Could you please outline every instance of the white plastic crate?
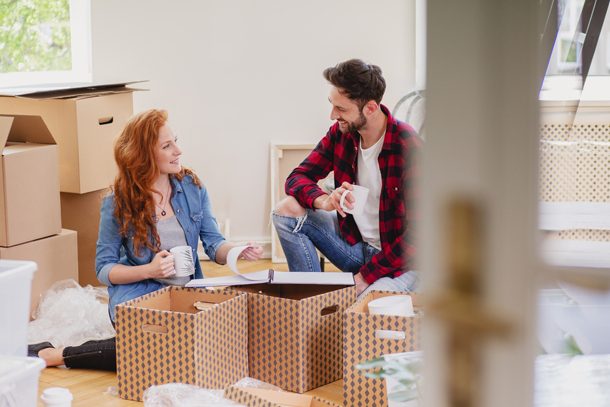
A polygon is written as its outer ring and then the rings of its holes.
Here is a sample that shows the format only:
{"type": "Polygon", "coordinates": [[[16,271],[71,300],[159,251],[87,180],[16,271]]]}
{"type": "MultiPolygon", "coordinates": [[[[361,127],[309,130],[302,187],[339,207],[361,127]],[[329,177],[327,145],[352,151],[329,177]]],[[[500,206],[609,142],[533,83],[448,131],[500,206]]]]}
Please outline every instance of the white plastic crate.
{"type": "Polygon", "coordinates": [[[38,358],[30,357],[0,356],[0,406],[13,407],[37,407],[39,377],[41,371],[45,366],[44,360],[38,358]]]}
{"type": "Polygon", "coordinates": [[[36,263],[29,261],[0,260],[0,328],[0,355],[23,356],[27,356],[27,330],[29,319],[31,288],[33,275],[37,268],[36,263]]]}

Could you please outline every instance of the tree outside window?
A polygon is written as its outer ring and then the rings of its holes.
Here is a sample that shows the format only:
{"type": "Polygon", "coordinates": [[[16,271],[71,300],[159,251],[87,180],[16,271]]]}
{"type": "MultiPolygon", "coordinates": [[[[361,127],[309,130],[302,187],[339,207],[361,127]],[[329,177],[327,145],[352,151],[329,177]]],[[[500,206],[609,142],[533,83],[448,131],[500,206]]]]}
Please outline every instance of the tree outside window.
{"type": "Polygon", "coordinates": [[[8,87],[65,82],[82,82],[90,80],[90,21],[89,0],[0,0],[0,87],[8,87]]]}

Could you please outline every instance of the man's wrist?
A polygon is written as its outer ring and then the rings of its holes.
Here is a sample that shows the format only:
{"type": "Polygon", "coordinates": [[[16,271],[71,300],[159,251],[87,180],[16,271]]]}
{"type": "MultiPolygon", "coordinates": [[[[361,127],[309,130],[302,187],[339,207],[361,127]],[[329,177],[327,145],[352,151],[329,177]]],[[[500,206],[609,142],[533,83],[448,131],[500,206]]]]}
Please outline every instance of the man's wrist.
{"type": "Polygon", "coordinates": [[[356,288],[357,295],[360,295],[370,284],[364,279],[360,273],[358,273],[354,275],[354,280],[356,288]]]}
{"type": "Polygon", "coordinates": [[[314,199],[313,204],[314,209],[325,209],[326,203],[329,198],[329,196],[328,194],[324,194],[314,199]]]}

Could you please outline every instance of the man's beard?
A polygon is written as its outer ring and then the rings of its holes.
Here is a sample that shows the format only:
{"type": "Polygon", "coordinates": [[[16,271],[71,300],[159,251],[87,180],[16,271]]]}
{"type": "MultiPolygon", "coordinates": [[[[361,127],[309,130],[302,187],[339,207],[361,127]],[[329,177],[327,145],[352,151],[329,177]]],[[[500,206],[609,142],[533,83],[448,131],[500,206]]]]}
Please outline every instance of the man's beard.
{"type": "Polygon", "coordinates": [[[366,118],[360,110],[360,115],[358,119],[354,122],[350,123],[348,123],[348,132],[351,133],[355,133],[362,129],[367,123],[367,119],[366,118]]]}

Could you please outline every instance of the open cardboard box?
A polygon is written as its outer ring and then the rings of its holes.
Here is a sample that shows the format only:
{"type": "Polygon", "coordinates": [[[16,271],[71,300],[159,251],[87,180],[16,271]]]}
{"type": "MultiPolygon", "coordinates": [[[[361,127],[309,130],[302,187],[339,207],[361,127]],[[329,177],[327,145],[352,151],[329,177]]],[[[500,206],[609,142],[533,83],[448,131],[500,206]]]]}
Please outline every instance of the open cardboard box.
{"type": "Polygon", "coordinates": [[[389,354],[419,350],[420,344],[419,335],[422,316],[421,311],[421,298],[413,293],[378,291],[372,291],[347,309],[345,314],[344,337],[344,373],[343,377],[344,395],[344,406],[359,406],[363,407],[376,406],[384,407],[388,405],[387,400],[386,387],[383,379],[374,379],[365,377],[364,372],[356,368],[357,364],[389,354]],[[416,315],[412,317],[385,315],[373,315],[368,313],[368,303],[375,299],[391,295],[411,295],[416,315]],[[401,338],[392,339],[380,337],[378,330],[404,333],[401,338]]]}
{"type": "Polygon", "coordinates": [[[0,246],[8,247],[61,233],[61,223],[58,168],[58,151],[53,138],[42,119],[38,116],[16,115],[18,116],[0,116],[0,144],[3,148],[0,169],[0,246]]]}
{"type": "Polygon", "coordinates": [[[273,384],[287,391],[302,393],[325,384],[341,379],[343,366],[343,346],[342,331],[345,311],[356,299],[355,286],[330,286],[306,284],[258,284],[229,288],[248,293],[248,297],[249,373],[251,377],[273,384]]]}
{"type": "Polygon", "coordinates": [[[111,184],[116,173],[116,168],[113,157],[113,142],[122,130],[128,119],[133,113],[133,89],[127,86],[133,82],[94,85],[90,84],[66,85],[53,88],[22,88],[11,90],[3,89],[0,95],[0,114],[13,115],[38,115],[43,118],[59,147],[59,159],[60,187],[62,192],[85,193],[107,187],[111,184]]]}
{"type": "Polygon", "coordinates": [[[222,292],[171,286],[118,305],[116,309],[117,353],[117,372],[119,396],[125,399],[141,401],[145,390],[150,386],[171,383],[184,383],[212,389],[223,389],[248,375],[247,336],[247,295],[235,292],[222,292]],[[198,302],[216,304],[200,310],[193,305],[198,302]]]}
{"type": "Polygon", "coordinates": [[[280,391],[269,390],[257,388],[238,387],[230,386],[224,392],[225,397],[235,402],[243,404],[247,406],[268,407],[340,407],[336,404],[313,396],[297,394],[280,391]]]}

